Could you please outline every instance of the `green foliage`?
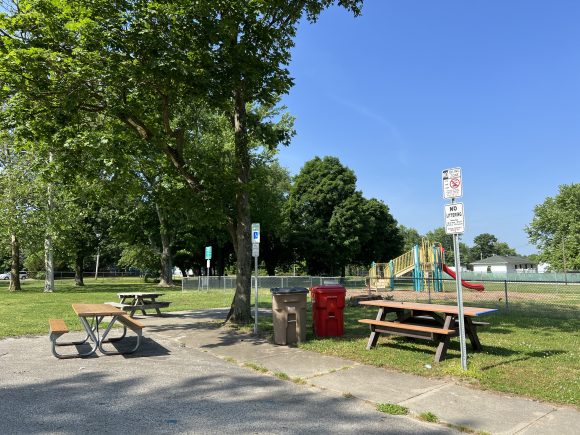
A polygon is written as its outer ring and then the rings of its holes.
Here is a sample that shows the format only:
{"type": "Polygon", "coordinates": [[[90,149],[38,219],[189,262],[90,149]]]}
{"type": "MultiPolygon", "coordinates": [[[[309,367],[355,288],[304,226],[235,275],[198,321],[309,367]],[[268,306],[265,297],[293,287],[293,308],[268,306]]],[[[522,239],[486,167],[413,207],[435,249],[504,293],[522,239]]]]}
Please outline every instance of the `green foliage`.
{"type": "Polygon", "coordinates": [[[406,415],[409,413],[409,409],[403,406],[395,404],[385,403],[380,403],[376,406],[378,411],[392,415],[406,415]]]}
{"type": "Polygon", "coordinates": [[[432,423],[437,423],[439,422],[439,418],[433,413],[429,411],[419,414],[418,418],[424,421],[432,423]]]}
{"type": "Polygon", "coordinates": [[[251,369],[256,371],[260,373],[267,373],[268,371],[269,370],[265,367],[255,363],[247,362],[243,364],[243,366],[251,369]]]}
{"type": "Polygon", "coordinates": [[[289,375],[283,372],[276,372],[275,371],[274,376],[281,380],[290,381],[291,379],[289,375]]]}
{"type": "MultiPolygon", "coordinates": [[[[445,262],[449,265],[454,265],[455,257],[454,258],[453,239],[453,235],[446,233],[444,227],[439,227],[435,229],[426,233],[425,237],[426,237],[432,242],[439,242],[442,246],[444,250],[445,262]]],[[[465,256],[463,261],[461,262],[465,262],[465,256]]],[[[460,250],[460,254],[462,253],[460,250]]]]}
{"type": "Polygon", "coordinates": [[[133,244],[122,244],[123,250],[117,264],[122,267],[134,267],[146,271],[159,271],[159,253],[153,250],[151,246],[146,244],[131,243],[133,244]]]}
{"type": "Polygon", "coordinates": [[[364,228],[366,232],[366,240],[362,244],[361,250],[356,257],[361,265],[368,265],[373,261],[384,262],[393,258],[404,252],[404,240],[397,225],[397,222],[391,214],[388,206],[379,200],[373,198],[365,201],[362,208],[359,212],[364,221],[364,228]]]}
{"type": "Polygon", "coordinates": [[[401,224],[399,226],[399,232],[403,239],[403,249],[402,247],[403,252],[411,251],[416,244],[420,243],[422,237],[416,229],[405,226],[401,224]]]}
{"type": "Polygon", "coordinates": [[[343,274],[343,267],[348,264],[368,264],[378,258],[392,258],[400,253],[402,242],[396,223],[385,204],[375,199],[367,200],[356,189],[356,177],[353,171],[342,165],[336,157],[316,157],[305,164],[295,179],[286,204],[285,212],[290,238],[297,260],[305,259],[309,274],[343,274]]]}
{"type": "Polygon", "coordinates": [[[541,260],[550,264],[552,270],[580,270],[580,183],[560,186],[558,194],[554,197],[549,197],[541,204],[535,207],[533,221],[525,228],[530,242],[537,246],[541,260]]]}

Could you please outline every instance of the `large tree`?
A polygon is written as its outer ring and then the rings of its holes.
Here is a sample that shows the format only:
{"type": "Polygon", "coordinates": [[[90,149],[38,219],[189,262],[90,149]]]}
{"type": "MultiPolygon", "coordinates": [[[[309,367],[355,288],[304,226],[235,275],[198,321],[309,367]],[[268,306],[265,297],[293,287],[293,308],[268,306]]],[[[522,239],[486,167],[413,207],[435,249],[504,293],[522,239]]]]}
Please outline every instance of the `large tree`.
{"type": "Polygon", "coordinates": [[[470,248],[468,256],[465,260],[465,262],[472,262],[487,258],[493,255],[500,255],[505,256],[518,255],[514,249],[510,248],[508,244],[504,242],[500,242],[495,235],[488,233],[483,233],[474,237],[474,246],[470,248]]]}
{"type": "Polygon", "coordinates": [[[309,274],[344,275],[346,264],[369,264],[373,261],[384,261],[399,254],[402,246],[402,239],[396,226],[396,222],[385,204],[375,199],[366,200],[356,188],[356,176],[352,170],[342,165],[336,157],[316,157],[305,164],[295,179],[285,209],[290,244],[294,249],[297,260],[305,260],[309,274]]]}
{"type": "Polygon", "coordinates": [[[286,217],[290,230],[291,238],[297,257],[306,261],[309,274],[329,274],[334,275],[338,272],[337,267],[337,252],[340,248],[332,238],[330,223],[334,212],[346,201],[356,193],[356,178],[353,171],[342,165],[336,157],[317,157],[305,163],[299,174],[295,178],[286,206],[286,217]]]}
{"type": "Polygon", "coordinates": [[[38,161],[33,154],[18,149],[14,142],[11,134],[0,134],[0,243],[10,246],[10,291],[21,291],[20,277],[19,273],[22,267],[23,247],[31,248],[34,243],[42,238],[42,225],[38,225],[42,220],[42,214],[39,205],[42,199],[42,184],[38,176],[38,161]]]}
{"type": "Polygon", "coordinates": [[[358,15],[363,0],[205,1],[168,0],[164,2],[92,0],[14,0],[12,7],[7,3],[0,17],[0,61],[4,67],[0,79],[13,90],[9,106],[29,123],[48,115],[74,118],[78,116],[103,116],[126,127],[140,139],[140,146],[159,148],[202,202],[210,203],[205,181],[185,152],[197,133],[190,125],[198,106],[207,105],[229,118],[234,141],[234,157],[231,163],[236,172],[235,202],[228,217],[228,226],[236,254],[237,264],[236,292],[230,314],[235,322],[245,323],[251,319],[250,298],[250,222],[249,189],[252,134],[261,134],[271,147],[285,139],[269,131],[267,123],[256,124],[247,104],[273,104],[278,96],[289,91],[292,81],[287,68],[298,24],[304,16],[314,22],[322,10],[335,2],[358,15]]]}
{"type": "Polygon", "coordinates": [[[541,261],[548,262],[553,270],[580,270],[580,183],[574,183],[569,185],[560,185],[558,194],[554,197],[548,197],[543,203],[536,206],[534,210],[534,217],[532,221],[526,228],[529,240],[538,247],[541,261]]]}
{"type": "Polygon", "coordinates": [[[366,219],[366,226],[367,240],[363,242],[359,256],[360,264],[368,266],[372,262],[384,262],[394,258],[404,252],[405,242],[404,237],[401,233],[400,226],[397,226],[397,222],[391,214],[388,206],[385,203],[373,198],[365,201],[362,214],[366,219]]]}

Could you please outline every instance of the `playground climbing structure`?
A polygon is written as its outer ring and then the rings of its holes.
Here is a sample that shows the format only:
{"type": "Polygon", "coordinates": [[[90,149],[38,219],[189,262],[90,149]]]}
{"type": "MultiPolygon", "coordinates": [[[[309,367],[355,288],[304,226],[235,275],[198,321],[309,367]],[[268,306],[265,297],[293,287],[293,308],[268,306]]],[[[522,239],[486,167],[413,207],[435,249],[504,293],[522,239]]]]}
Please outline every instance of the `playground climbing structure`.
{"type": "MultiPolygon", "coordinates": [[[[438,292],[443,291],[443,272],[455,279],[455,273],[445,263],[444,250],[441,244],[437,242],[431,242],[424,238],[411,249],[387,263],[374,263],[369,271],[368,281],[370,290],[395,289],[395,278],[407,276],[412,279],[414,291],[432,290],[438,292]]],[[[462,280],[462,285],[468,288],[480,291],[484,290],[483,285],[475,284],[462,280]]]]}

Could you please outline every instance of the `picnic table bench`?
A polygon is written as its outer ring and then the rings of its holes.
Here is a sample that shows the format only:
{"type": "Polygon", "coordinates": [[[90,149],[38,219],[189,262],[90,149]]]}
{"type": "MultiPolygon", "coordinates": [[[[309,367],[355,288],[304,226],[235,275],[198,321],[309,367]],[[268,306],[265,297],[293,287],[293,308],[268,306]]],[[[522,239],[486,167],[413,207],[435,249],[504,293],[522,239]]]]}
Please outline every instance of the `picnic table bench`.
{"type": "MultiPolygon", "coordinates": [[[[397,335],[436,341],[438,344],[435,356],[435,362],[439,362],[445,357],[451,337],[459,336],[458,320],[458,306],[378,300],[360,301],[360,305],[374,306],[379,308],[376,319],[359,319],[360,323],[369,324],[371,331],[367,345],[367,350],[376,347],[380,333],[397,335]],[[392,321],[385,320],[387,314],[392,312],[396,314],[396,319],[392,321]]],[[[489,325],[489,323],[475,321],[471,318],[495,312],[496,309],[469,307],[464,307],[464,322],[466,331],[474,351],[481,351],[482,347],[477,332],[477,327],[489,325]]]]}
{"type": "Polygon", "coordinates": [[[149,292],[124,292],[117,294],[121,302],[106,302],[108,304],[128,312],[130,317],[134,317],[135,311],[141,311],[142,315],[147,315],[146,310],[153,308],[158,316],[162,316],[160,309],[168,307],[171,303],[170,301],[158,301],[157,298],[164,295],[163,293],[149,292]]]}
{"type": "Polygon", "coordinates": [[[68,342],[59,341],[59,338],[70,332],[63,319],[49,319],[49,339],[51,343],[51,350],[54,356],[61,359],[92,356],[98,348],[103,354],[110,355],[127,354],[135,352],[140,346],[144,325],[140,322],[127,316],[125,312],[108,304],[72,304],[72,308],[78,316],[87,334],[83,340],[70,341],[68,342]],[[136,344],[132,349],[121,351],[111,351],[104,348],[102,344],[120,341],[125,337],[127,332],[127,328],[131,329],[137,336],[136,344]],[[87,352],[82,352],[63,354],[57,351],[57,347],[63,346],[80,345],[88,343],[89,341],[93,343],[87,352]],[[123,325],[123,331],[121,336],[108,338],[108,336],[113,326],[117,321],[123,325]],[[109,317],[112,319],[101,334],[99,328],[105,317],[109,317]]]}

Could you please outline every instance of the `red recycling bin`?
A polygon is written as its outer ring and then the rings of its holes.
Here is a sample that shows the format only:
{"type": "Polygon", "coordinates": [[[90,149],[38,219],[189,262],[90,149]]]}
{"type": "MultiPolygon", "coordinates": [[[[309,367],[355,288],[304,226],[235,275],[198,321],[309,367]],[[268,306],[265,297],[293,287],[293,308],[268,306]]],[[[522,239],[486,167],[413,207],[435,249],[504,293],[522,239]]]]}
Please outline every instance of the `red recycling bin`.
{"type": "Polygon", "coordinates": [[[325,285],[321,286],[316,286],[311,288],[314,333],[316,337],[333,337],[342,336],[344,332],[343,312],[345,305],[345,298],[346,290],[343,286],[337,285],[325,285]]]}

